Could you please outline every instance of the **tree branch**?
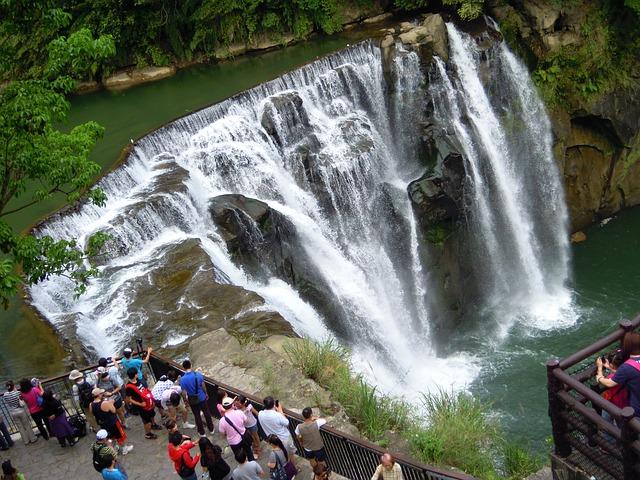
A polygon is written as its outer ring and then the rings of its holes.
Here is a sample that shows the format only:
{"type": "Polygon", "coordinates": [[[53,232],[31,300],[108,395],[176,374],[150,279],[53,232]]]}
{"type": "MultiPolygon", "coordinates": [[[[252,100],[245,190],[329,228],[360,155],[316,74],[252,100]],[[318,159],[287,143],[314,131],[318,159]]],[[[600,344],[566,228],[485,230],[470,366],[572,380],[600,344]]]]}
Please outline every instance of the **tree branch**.
{"type": "MultiPolygon", "coordinates": [[[[4,211],[0,212],[0,218],[7,215],[17,212],[26,208],[42,201],[42,199],[36,199],[34,200],[14,209],[8,211],[4,211]]],[[[55,185],[46,195],[50,195],[56,192],[60,192],[69,195],[69,193],[63,191],[56,186],[55,185]]]]}

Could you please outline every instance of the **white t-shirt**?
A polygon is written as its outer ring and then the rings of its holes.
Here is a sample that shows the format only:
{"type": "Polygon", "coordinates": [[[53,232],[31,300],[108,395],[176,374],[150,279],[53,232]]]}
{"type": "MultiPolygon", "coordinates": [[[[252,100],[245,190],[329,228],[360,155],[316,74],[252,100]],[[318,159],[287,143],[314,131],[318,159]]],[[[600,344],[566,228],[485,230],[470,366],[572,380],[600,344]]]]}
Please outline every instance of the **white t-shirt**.
{"type": "Polygon", "coordinates": [[[245,426],[249,428],[253,427],[257,424],[257,420],[252,410],[252,406],[250,403],[245,406],[243,411],[247,419],[246,423],[245,421],[245,426]]]}
{"type": "Polygon", "coordinates": [[[164,390],[161,395],[161,406],[164,410],[165,409],[169,408],[170,404],[170,398],[172,394],[172,393],[176,393],[181,394],[182,390],[180,386],[174,385],[173,386],[169,388],[164,390]]]}
{"type": "Polygon", "coordinates": [[[273,434],[277,436],[282,440],[286,438],[290,438],[289,425],[288,419],[282,414],[274,409],[264,410],[259,412],[258,419],[266,435],[270,435],[273,434]]]}
{"type": "Polygon", "coordinates": [[[236,467],[233,471],[233,480],[261,480],[260,476],[263,472],[261,468],[257,462],[253,461],[250,461],[236,467]]]}

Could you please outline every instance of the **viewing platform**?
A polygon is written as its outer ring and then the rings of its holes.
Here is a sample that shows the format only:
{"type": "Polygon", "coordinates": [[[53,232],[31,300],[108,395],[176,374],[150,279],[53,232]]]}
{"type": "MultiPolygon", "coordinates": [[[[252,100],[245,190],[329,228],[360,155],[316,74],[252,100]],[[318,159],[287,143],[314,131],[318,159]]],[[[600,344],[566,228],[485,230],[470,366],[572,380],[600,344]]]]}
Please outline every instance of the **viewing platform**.
{"type": "Polygon", "coordinates": [[[553,359],[547,362],[549,410],[554,444],[554,451],[551,456],[554,479],[573,480],[640,480],[640,421],[631,407],[619,408],[604,398],[595,389],[595,362],[598,357],[609,353],[619,347],[615,344],[621,341],[625,333],[632,331],[640,325],[640,315],[632,321],[621,321],[617,330],[587,347],[561,360],[553,359]],[[616,423],[605,420],[600,412],[607,412],[616,423]]]}
{"type": "MultiPolygon", "coordinates": [[[[18,436],[14,435],[15,446],[7,451],[0,452],[0,460],[11,459],[13,465],[29,480],[62,479],[82,479],[99,478],[99,474],[93,468],[90,447],[95,440],[93,432],[88,431],[87,436],[82,438],[75,446],[62,448],[54,438],[47,441],[39,438],[36,444],[24,446],[18,436]]],[[[351,436],[325,425],[320,430],[327,451],[329,468],[336,474],[331,477],[343,477],[353,480],[370,480],[379,462],[380,456],[387,451],[368,441],[351,436]]],[[[167,431],[158,432],[157,440],[148,440],[143,437],[144,431],[139,417],[129,416],[127,434],[134,448],[127,456],[119,456],[119,460],[127,471],[130,480],[152,480],[172,478],[179,478],[167,454],[167,431]]],[[[421,463],[401,455],[394,454],[406,480],[475,480],[470,476],[462,473],[449,471],[421,463]]],[[[52,390],[63,403],[69,415],[81,414],[82,410],[72,395],[72,384],[67,374],[42,381],[43,388],[52,390]]],[[[218,415],[214,400],[219,388],[233,396],[246,396],[258,410],[263,409],[262,400],[216,380],[205,377],[212,415],[218,415]]],[[[152,378],[158,378],[172,369],[182,374],[184,370],[179,365],[152,352],[149,364],[145,366],[152,378]]],[[[289,428],[298,450],[303,451],[294,433],[295,427],[303,420],[300,414],[285,409],[285,414],[289,420],[289,428]]],[[[295,479],[302,480],[313,479],[313,474],[307,461],[298,458],[297,465],[300,470],[295,479]]],[[[4,402],[0,401],[0,409],[11,433],[18,433],[7,411],[4,402]]],[[[263,442],[263,451],[258,461],[268,477],[268,446],[263,442]]],[[[229,448],[225,448],[223,456],[232,469],[237,465],[229,448]]],[[[223,448],[228,444],[224,437],[217,433],[209,438],[223,448]]],[[[97,365],[80,369],[91,381],[97,365]]],[[[197,442],[198,434],[194,428],[182,431],[197,442]]],[[[199,466],[196,470],[199,476],[203,471],[199,466]]],[[[192,452],[193,456],[198,451],[197,447],[192,452]]]]}

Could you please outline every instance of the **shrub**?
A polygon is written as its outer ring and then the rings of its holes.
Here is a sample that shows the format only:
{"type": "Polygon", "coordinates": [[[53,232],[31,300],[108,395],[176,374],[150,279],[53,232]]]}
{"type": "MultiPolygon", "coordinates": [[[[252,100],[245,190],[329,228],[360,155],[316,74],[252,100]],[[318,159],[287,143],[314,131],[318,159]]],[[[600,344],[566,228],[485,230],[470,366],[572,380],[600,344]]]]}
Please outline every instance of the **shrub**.
{"type": "Polygon", "coordinates": [[[504,441],[502,447],[503,468],[505,476],[508,480],[521,480],[538,471],[542,466],[544,462],[540,457],[533,454],[528,450],[524,448],[520,445],[504,441]]]}

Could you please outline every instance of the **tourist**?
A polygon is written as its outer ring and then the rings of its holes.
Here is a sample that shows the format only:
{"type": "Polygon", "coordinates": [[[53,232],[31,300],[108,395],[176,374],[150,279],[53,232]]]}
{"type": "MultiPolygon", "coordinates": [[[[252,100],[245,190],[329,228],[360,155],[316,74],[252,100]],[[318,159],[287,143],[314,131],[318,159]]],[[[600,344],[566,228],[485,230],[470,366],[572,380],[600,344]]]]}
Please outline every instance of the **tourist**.
{"type": "Polygon", "coordinates": [[[106,468],[110,466],[112,462],[111,457],[115,459],[117,455],[115,450],[112,445],[112,441],[108,437],[108,432],[104,429],[100,429],[96,434],[96,441],[91,445],[93,467],[100,473],[106,468]]]}
{"type": "Polygon", "coordinates": [[[187,480],[198,480],[195,471],[196,466],[200,458],[199,454],[192,458],[189,450],[195,447],[195,443],[189,439],[184,439],[182,435],[178,432],[174,432],[169,436],[168,452],[169,458],[173,461],[175,470],[182,479],[187,480]]]}
{"type": "Polygon", "coordinates": [[[74,398],[77,404],[79,404],[83,411],[92,431],[98,431],[99,427],[95,418],[91,412],[90,406],[93,400],[92,390],[96,387],[86,379],[83,373],[78,370],[72,370],[69,375],[69,380],[73,381],[73,386],[72,390],[74,398]]]}
{"type": "Polygon", "coordinates": [[[195,425],[190,423],[187,421],[188,415],[181,393],[181,386],[175,386],[171,390],[164,391],[161,401],[162,408],[167,412],[168,418],[177,421],[178,413],[180,413],[181,421],[182,422],[181,427],[187,429],[195,428],[195,425]]]}
{"type": "Polygon", "coordinates": [[[6,424],[2,415],[0,412],[0,450],[5,451],[14,446],[14,442],[9,431],[8,430],[6,424]]]}
{"type": "Polygon", "coordinates": [[[29,412],[41,435],[45,440],[49,440],[48,422],[41,406],[40,406],[38,398],[42,396],[43,391],[38,381],[35,387],[30,380],[25,378],[20,381],[20,386],[21,398],[25,403],[29,412]]]}
{"type": "Polygon", "coordinates": [[[242,449],[233,453],[238,466],[233,471],[232,476],[233,480],[259,480],[264,474],[262,469],[256,461],[248,461],[245,451],[242,449]]]}
{"type": "Polygon", "coordinates": [[[126,445],[127,436],[118,416],[114,400],[107,396],[107,392],[100,388],[95,387],[92,393],[94,399],[91,405],[91,411],[101,428],[107,431],[110,439],[116,441],[122,455],[126,455],[133,449],[133,445],[126,445]]]}
{"type": "Polygon", "coordinates": [[[106,468],[102,470],[102,474],[103,480],[128,480],[127,474],[122,470],[118,468],[116,457],[110,455],[106,457],[106,461],[110,461],[110,465],[106,468]]]}
{"type": "Polygon", "coordinates": [[[231,449],[235,452],[239,450],[244,449],[249,461],[255,460],[252,449],[252,441],[250,436],[246,430],[245,423],[247,422],[247,418],[243,412],[239,410],[233,409],[234,399],[230,397],[225,397],[222,402],[225,412],[219,423],[219,432],[226,437],[228,443],[231,449]]]}
{"type": "Polygon", "coordinates": [[[291,480],[296,475],[297,471],[294,465],[290,460],[289,454],[281,440],[277,435],[272,434],[267,437],[267,441],[271,448],[269,459],[267,465],[271,471],[271,478],[278,480],[291,480]]]}
{"type": "Polygon", "coordinates": [[[74,435],[74,429],[69,423],[63,405],[53,394],[52,390],[47,390],[43,393],[42,407],[44,415],[48,418],[49,424],[49,430],[51,434],[56,437],[62,448],[66,447],[67,442],[69,446],[74,446],[76,442],[74,435]]]}
{"type": "Polygon", "coordinates": [[[146,388],[148,388],[148,384],[146,378],[146,376],[143,371],[143,366],[149,362],[150,356],[153,350],[151,347],[148,347],[145,357],[141,360],[138,358],[132,358],[132,348],[125,348],[123,351],[123,357],[120,362],[125,372],[128,372],[131,368],[135,368],[138,372],[138,382],[142,384],[146,388]]]}
{"type": "Polygon", "coordinates": [[[380,457],[381,459],[380,464],[379,464],[371,478],[371,480],[403,480],[403,474],[400,466],[395,460],[391,454],[385,453],[380,457]]]}
{"type": "Polygon", "coordinates": [[[257,458],[261,455],[260,439],[258,433],[258,423],[257,416],[259,413],[251,403],[244,396],[240,396],[235,403],[235,408],[243,412],[247,418],[245,426],[251,436],[254,456],[257,458]]]}
{"type": "Polygon", "coordinates": [[[113,357],[103,357],[98,360],[98,366],[106,368],[109,373],[109,377],[115,384],[120,385],[125,385],[120,373],[117,360],[114,360],[113,357]]]}
{"type": "Polygon", "coordinates": [[[612,378],[606,378],[603,374],[603,362],[601,358],[596,359],[597,374],[596,372],[596,380],[599,385],[609,388],[620,385],[628,390],[629,396],[629,405],[634,408],[635,416],[640,416],[640,335],[635,332],[627,332],[623,338],[623,353],[630,357],[617,370],[612,378]]]}
{"type": "Polygon", "coordinates": [[[16,468],[12,466],[10,459],[2,462],[2,471],[3,475],[1,480],[26,480],[23,474],[18,472],[16,468]]]}
{"type": "Polygon", "coordinates": [[[292,460],[296,451],[296,448],[289,430],[289,422],[283,412],[283,407],[278,400],[274,400],[270,395],[263,400],[264,410],[260,411],[258,415],[259,422],[266,436],[275,435],[280,439],[286,448],[292,460]]]}
{"type": "Polygon", "coordinates": [[[111,377],[111,373],[105,366],[98,366],[96,373],[97,378],[96,387],[105,390],[105,393],[114,404],[115,409],[123,428],[127,428],[125,413],[124,401],[121,394],[123,384],[118,375],[115,379],[111,377]]]}
{"type": "Polygon", "coordinates": [[[296,427],[295,432],[299,439],[304,449],[304,455],[310,462],[312,469],[318,463],[326,463],[326,452],[320,432],[320,427],[326,423],[326,420],[319,418],[313,416],[311,407],[305,407],[302,412],[304,422],[296,427]]]}
{"type": "Polygon", "coordinates": [[[219,390],[217,394],[217,398],[216,407],[221,419],[225,414],[226,410],[223,405],[223,403],[224,399],[229,398],[228,393],[223,390],[219,390]]]}
{"type": "Polygon", "coordinates": [[[14,381],[10,380],[5,383],[8,392],[4,392],[3,399],[10,415],[14,423],[18,428],[22,440],[25,445],[29,445],[36,442],[37,438],[33,432],[29,415],[26,409],[26,404],[20,399],[20,392],[15,386],[14,381]]]}
{"type": "Polygon", "coordinates": [[[180,380],[180,385],[183,391],[187,394],[188,402],[193,413],[195,420],[198,432],[201,436],[205,436],[205,431],[201,416],[201,412],[204,414],[206,423],[209,431],[213,436],[214,430],[213,420],[208,403],[208,396],[202,373],[193,371],[190,360],[185,360],[181,363],[185,371],[180,380]]]}
{"type": "Polygon", "coordinates": [[[139,415],[143,423],[146,439],[157,439],[157,436],[151,430],[161,430],[161,427],[156,424],[154,420],[155,416],[155,403],[151,391],[144,386],[138,377],[138,370],[134,367],[127,369],[127,376],[129,380],[125,387],[126,396],[126,400],[129,406],[130,412],[135,415],[139,415]]]}
{"type": "Polygon", "coordinates": [[[203,468],[204,472],[208,472],[210,480],[228,480],[230,476],[230,468],[226,461],[222,457],[222,449],[217,445],[212,444],[210,440],[206,437],[201,437],[199,441],[200,454],[201,456],[200,463],[203,468]]]}

